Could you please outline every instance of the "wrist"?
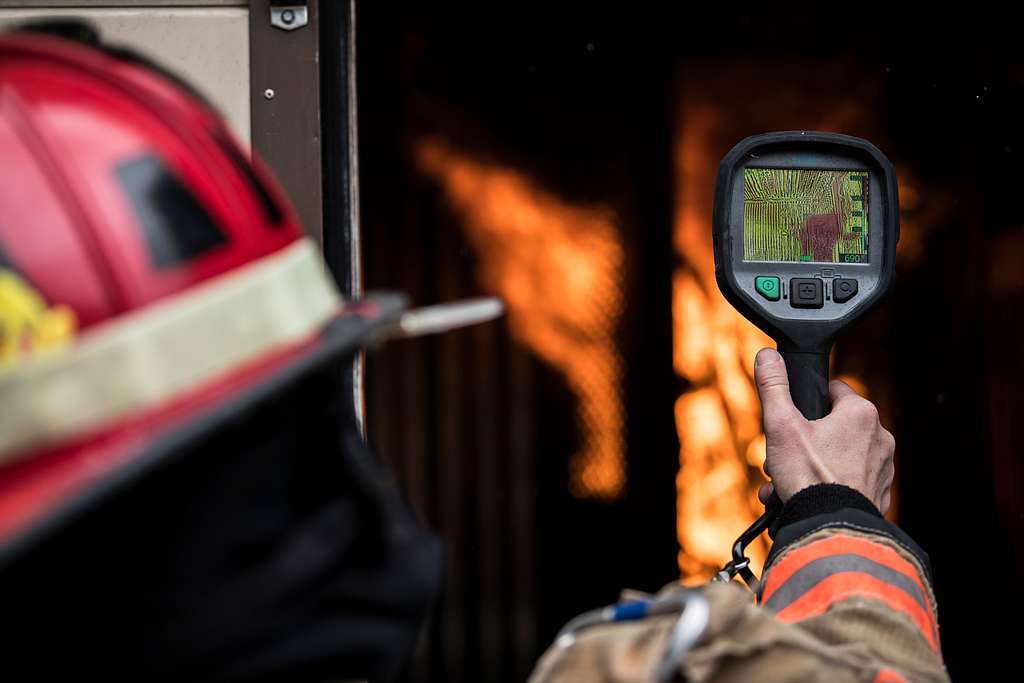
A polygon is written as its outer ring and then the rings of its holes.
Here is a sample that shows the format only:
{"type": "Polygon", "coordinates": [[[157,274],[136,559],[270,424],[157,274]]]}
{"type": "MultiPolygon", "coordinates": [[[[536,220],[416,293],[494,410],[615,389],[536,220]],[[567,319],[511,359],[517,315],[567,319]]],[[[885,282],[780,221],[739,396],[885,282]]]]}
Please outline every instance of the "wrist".
{"type": "Polygon", "coordinates": [[[779,516],[768,532],[773,539],[780,528],[815,516],[834,513],[845,508],[856,509],[880,518],[883,516],[876,505],[862,493],[848,486],[836,483],[817,483],[801,489],[787,499],[779,516]]]}
{"type": "Polygon", "coordinates": [[[816,484],[798,492],[785,503],[776,522],[768,531],[774,542],[764,565],[769,568],[788,546],[813,533],[828,528],[841,528],[866,533],[876,533],[887,537],[917,558],[930,582],[931,570],[928,556],[905,532],[885,519],[874,504],[862,494],[854,489],[840,484],[816,484]]]}

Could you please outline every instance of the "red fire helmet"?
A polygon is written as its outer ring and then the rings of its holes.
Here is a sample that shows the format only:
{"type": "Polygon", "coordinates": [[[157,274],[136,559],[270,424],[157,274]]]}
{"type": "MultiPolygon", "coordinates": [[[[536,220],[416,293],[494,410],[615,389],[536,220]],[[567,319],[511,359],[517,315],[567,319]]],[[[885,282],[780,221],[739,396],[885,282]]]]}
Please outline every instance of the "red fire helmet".
{"type": "Polygon", "coordinates": [[[401,306],[396,300],[345,307],[323,265],[317,245],[303,233],[292,208],[267,171],[240,149],[219,115],[174,79],[126,56],[46,35],[23,33],[0,37],[0,550],[128,476],[123,472],[139,470],[152,444],[250,390],[321,355],[350,348],[370,324],[381,324],[401,306]]]}

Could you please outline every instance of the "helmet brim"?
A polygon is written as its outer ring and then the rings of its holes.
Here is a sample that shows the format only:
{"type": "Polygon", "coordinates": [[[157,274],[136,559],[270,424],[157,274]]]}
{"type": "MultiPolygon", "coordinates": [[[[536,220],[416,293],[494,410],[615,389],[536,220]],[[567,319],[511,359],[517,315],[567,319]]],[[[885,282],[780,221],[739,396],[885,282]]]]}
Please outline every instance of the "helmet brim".
{"type": "Polygon", "coordinates": [[[274,352],[270,357],[219,379],[172,404],[138,417],[105,434],[91,436],[87,443],[65,445],[14,463],[0,471],[0,569],[26,553],[73,520],[174,461],[181,454],[226,423],[251,410],[256,405],[283,392],[293,384],[338,360],[354,356],[394,326],[408,306],[405,295],[387,292],[370,294],[357,301],[347,302],[316,338],[274,352]]]}

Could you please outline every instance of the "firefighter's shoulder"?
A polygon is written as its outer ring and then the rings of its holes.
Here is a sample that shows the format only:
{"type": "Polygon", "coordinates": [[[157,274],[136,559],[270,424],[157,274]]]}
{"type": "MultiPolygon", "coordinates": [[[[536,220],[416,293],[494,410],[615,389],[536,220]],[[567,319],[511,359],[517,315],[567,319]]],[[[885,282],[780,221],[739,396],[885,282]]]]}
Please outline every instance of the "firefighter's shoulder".
{"type": "Polygon", "coordinates": [[[769,611],[755,604],[753,595],[737,584],[717,583],[698,588],[669,587],[652,596],[630,595],[619,603],[585,613],[569,622],[542,658],[531,676],[530,683],[669,681],[767,681],[877,681],[878,667],[869,665],[862,653],[838,652],[798,626],[781,622],[769,611]]]}
{"type": "Polygon", "coordinates": [[[703,681],[727,683],[734,681],[869,681],[873,683],[908,681],[949,681],[938,646],[934,604],[925,563],[895,533],[856,524],[856,516],[844,515],[840,521],[794,528],[799,534],[778,534],[757,598],[738,583],[714,583],[693,589],[672,585],[653,595],[626,593],[618,603],[585,613],[569,622],[538,664],[530,681],[703,681]]]}

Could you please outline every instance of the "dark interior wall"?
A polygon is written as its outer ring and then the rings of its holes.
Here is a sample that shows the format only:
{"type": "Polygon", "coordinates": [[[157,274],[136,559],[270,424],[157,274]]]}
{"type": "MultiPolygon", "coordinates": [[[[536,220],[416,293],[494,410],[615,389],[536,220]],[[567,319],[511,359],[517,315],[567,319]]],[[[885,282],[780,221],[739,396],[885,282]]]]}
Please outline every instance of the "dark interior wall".
{"type": "Polygon", "coordinates": [[[697,21],[682,9],[630,15],[598,6],[561,10],[523,8],[501,14],[404,9],[363,2],[358,17],[360,160],[366,286],[405,289],[419,304],[479,294],[478,261],[438,185],[415,169],[412,146],[422,135],[436,135],[478,159],[515,169],[566,201],[612,206],[627,249],[627,306],[618,341],[629,368],[623,390],[628,414],[629,494],[616,504],[577,501],[566,492],[567,457],[577,444],[570,395],[561,376],[513,340],[504,321],[438,338],[394,345],[368,359],[369,439],[396,468],[415,505],[444,538],[448,549],[447,585],[409,677],[416,680],[521,680],[562,621],[579,611],[612,599],[621,586],[654,589],[675,575],[674,478],[677,454],[671,406],[678,390],[671,369],[672,153],[688,108],[703,102],[723,116],[715,144],[725,149],[746,134],[765,129],[819,125],[872,138],[895,161],[901,180],[903,232],[896,288],[889,300],[837,346],[835,369],[862,377],[897,437],[899,523],[932,554],[945,655],[953,678],[1004,671],[1011,657],[1013,630],[995,627],[1024,604],[1024,476],[1020,463],[1020,389],[1024,375],[1024,228],[1016,206],[1023,144],[1024,71],[1000,25],[963,18],[930,27],[912,15],[869,25],[830,16],[728,15],[697,21]],[[999,586],[996,599],[980,593],[979,568],[999,586]]]}
{"type": "Polygon", "coordinates": [[[953,679],[994,676],[1011,668],[1015,638],[1009,630],[994,626],[1024,608],[1021,553],[1024,548],[1024,518],[1019,421],[1009,417],[1023,408],[1019,393],[1024,384],[1019,311],[1024,300],[1024,225],[1017,207],[1017,180],[1024,150],[1024,134],[1018,122],[1024,109],[1024,73],[1018,56],[1009,51],[1000,24],[967,20],[912,34],[916,39],[893,44],[883,116],[894,143],[891,154],[916,174],[918,194],[903,213],[916,254],[899,262],[898,288],[888,310],[888,349],[899,433],[900,523],[931,554],[945,656],[953,679]],[[990,563],[1000,577],[997,600],[978,599],[978,569],[990,563]]]}
{"type": "Polygon", "coordinates": [[[366,287],[398,287],[422,304],[482,294],[477,257],[438,185],[414,167],[415,142],[429,135],[486,163],[518,171],[563,202],[584,207],[598,202],[612,211],[627,248],[623,286],[628,304],[619,326],[618,348],[628,367],[621,389],[627,412],[627,489],[620,499],[609,502],[575,499],[569,492],[569,458],[579,444],[573,397],[560,373],[513,340],[506,320],[428,340],[402,343],[370,357],[367,364],[369,438],[394,465],[414,504],[447,541],[448,557],[446,589],[410,676],[418,680],[522,680],[559,627],[578,612],[615,600],[623,586],[654,590],[677,576],[674,507],[677,450],[672,415],[675,388],[671,370],[670,270],[671,178],[669,64],[606,58],[589,49],[583,33],[566,42],[561,31],[506,31],[496,20],[483,32],[476,23],[423,11],[401,11],[363,4],[358,19],[361,175],[366,287]]]}

